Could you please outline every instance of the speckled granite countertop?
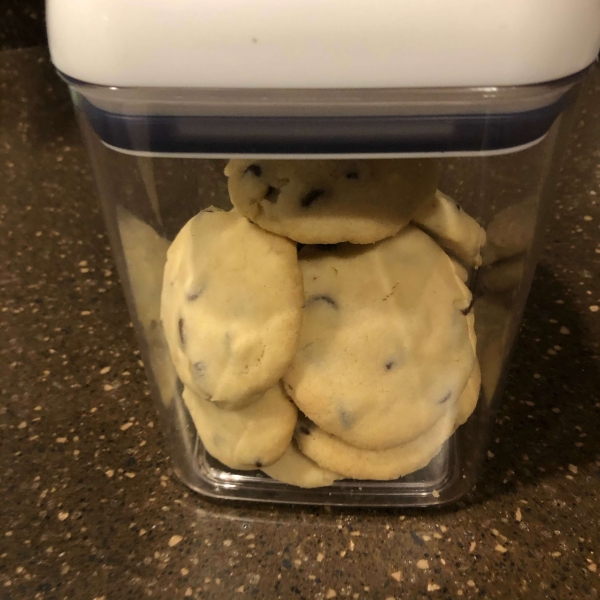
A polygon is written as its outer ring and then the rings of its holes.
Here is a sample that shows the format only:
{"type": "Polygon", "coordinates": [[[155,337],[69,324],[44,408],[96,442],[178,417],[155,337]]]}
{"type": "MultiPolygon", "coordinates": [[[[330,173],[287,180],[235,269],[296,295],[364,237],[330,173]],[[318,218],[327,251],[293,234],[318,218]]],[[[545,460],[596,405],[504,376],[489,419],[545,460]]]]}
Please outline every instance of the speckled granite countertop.
{"type": "Polygon", "coordinates": [[[15,599],[238,598],[326,599],[335,598],[599,598],[600,592],[600,251],[600,69],[596,69],[584,89],[560,184],[558,201],[548,225],[545,252],[536,277],[484,475],[477,489],[463,503],[441,510],[415,511],[328,509],[219,504],[201,499],[172,477],[143,372],[99,212],[89,166],[73,116],[67,90],[54,74],[44,49],[0,52],[0,387],[0,480],[4,495],[0,510],[0,599],[15,599]]]}

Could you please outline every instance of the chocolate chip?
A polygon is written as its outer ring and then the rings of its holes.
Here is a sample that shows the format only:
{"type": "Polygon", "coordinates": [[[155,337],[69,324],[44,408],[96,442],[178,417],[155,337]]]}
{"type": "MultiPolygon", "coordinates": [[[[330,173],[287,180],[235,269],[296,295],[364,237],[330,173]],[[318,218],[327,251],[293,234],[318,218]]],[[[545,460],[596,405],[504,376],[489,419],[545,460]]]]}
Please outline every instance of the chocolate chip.
{"type": "Polygon", "coordinates": [[[357,179],[359,178],[359,174],[358,171],[352,170],[354,171],[351,171],[346,174],[346,178],[351,179],[357,179]]]}
{"type": "Polygon", "coordinates": [[[310,430],[307,426],[303,425],[299,427],[300,432],[305,435],[310,435],[310,430]]]}
{"type": "Polygon", "coordinates": [[[326,303],[336,310],[338,309],[338,305],[334,299],[327,295],[316,295],[311,297],[306,301],[305,305],[311,304],[315,302],[322,301],[326,303]]]}
{"type": "Polygon", "coordinates": [[[321,189],[313,189],[304,196],[301,200],[301,206],[305,208],[309,208],[317,199],[325,194],[325,190],[321,189]]]}
{"type": "Polygon", "coordinates": [[[452,392],[450,391],[437,403],[439,404],[443,404],[447,402],[451,397],[452,396],[452,392]]]}
{"type": "Polygon", "coordinates": [[[261,467],[262,469],[263,463],[260,461],[256,461],[255,464],[256,467],[260,469],[261,467]]]}
{"type": "Polygon", "coordinates": [[[256,164],[251,164],[245,169],[244,173],[250,173],[259,178],[262,174],[262,169],[260,165],[256,164]]]}
{"type": "Polygon", "coordinates": [[[197,300],[197,299],[201,297],[205,290],[205,285],[198,290],[197,291],[188,293],[187,298],[188,301],[193,302],[197,300]]]}
{"type": "Polygon", "coordinates": [[[388,372],[389,371],[396,365],[396,362],[394,361],[390,361],[385,364],[385,368],[388,372]]]}
{"type": "Polygon", "coordinates": [[[193,368],[195,373],[199,376],[201,377],[205,375],[206,369],[206,365],[204,362],[198,361],[193,364],[193,368]]]}
{"type": "Polygon", "coordinates": [[[341,424],[344,429],[350,429],[355,421],[354,417],[343,408],[338,408],[338,413],[341,424]]]}
{"type": "Polygon", "coordinates": [[[272,186],[269,186],[266,193],[264,197],[264,199],[272,203],[276,203],[278,199],[281,190],[272,186]]]}
{"type": "Polygon", "coordinates": [[[184,327],[184,319],[180,318],[178,322],[179,335],[182,347],[183,346],[185,346],[184,327]]]}
{"type": "Polygon", "coordinates": [[[473,296],[470,303],[466,308],[461,310],[462,314],[466,316],[467,315],[470,313],[474,305],[474,302],[475,300],[473,296]]]}

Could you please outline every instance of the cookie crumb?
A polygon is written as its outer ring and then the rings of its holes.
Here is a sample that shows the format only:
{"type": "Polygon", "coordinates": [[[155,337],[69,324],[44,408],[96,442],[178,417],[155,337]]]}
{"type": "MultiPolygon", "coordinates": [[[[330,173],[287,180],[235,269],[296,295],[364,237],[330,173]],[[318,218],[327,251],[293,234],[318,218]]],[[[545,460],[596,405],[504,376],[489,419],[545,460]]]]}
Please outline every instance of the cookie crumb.
{"type": "Polygon", "coordinates": [[[183,537],[179,535],[174,535],[169,539],[168,544],[169,547],[173,547],[180,543],[183,539],[183,537]]]}
{"type": "Polygon", "coordinates": [[[515,514],[515,519],[517,522],[521,522],[522,520],[522,514],[520,508],[517,508],[515,514]]]}
{"type": "Polygon", "coordinates": [[[319,552],[316,558],[317,562],[321,563],[323,560],[325,556],[323,553],[319,552]]]}
{"type": "Polygon", "coordinates": [[[429,564],[427,559],[419,559],[416,564],[417,568],[424,570],[430,569],[429,568],[429,564]]]}
{"type": "Polygon", "coordinates": [[[471,543],[469,549],[469,553],[473,553],[476,547],[477,543],[474,541],[472,542],[471,543]]]}
{"type": "Polygon", "coordinates": [[[428,592],[437,591],[441,589],[442,588],[438,585],[434,583],[428,583],[427,590],[428,592]]]}
{"type": "Polygon", "coordinates": [[[334,589],[330,588],[329,588],[325,595],[326,600],[327,599],[331,599],[336,597],[337,595],[336,591],[334,589]]]}
{"type": "Polygon", "coordinates": [[[402,571],[399,570],[391,574],[391,576],[395,581],[400,582],[402,581],[403,577],[402,571]]]}
{"type": "Polygon", "coordinates": [[[507,549],[503,546],[501,544],[497,544],[494,549],[496,551],[502,554],[506,553],[507,551],[507,549]]]}

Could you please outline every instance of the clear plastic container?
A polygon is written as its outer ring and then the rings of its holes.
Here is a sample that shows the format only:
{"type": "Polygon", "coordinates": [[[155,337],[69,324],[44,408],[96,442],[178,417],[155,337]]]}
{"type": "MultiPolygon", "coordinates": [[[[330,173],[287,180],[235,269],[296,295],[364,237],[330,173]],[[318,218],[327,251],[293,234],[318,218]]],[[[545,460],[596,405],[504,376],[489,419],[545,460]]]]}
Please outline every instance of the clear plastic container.
{"type": "MultiPolygon", "coordinates": [[[[110,237],[175,472],[190,488],[213,498],[276,502],[346,505],[423,506],[452,502],[473,488],[484,458],[514,340],[535,268],[544,211],[549,202],[565,110],[574,98],[579,75],[547,84],[521,87],[366,90],[215,90],[98,87],[68,80],[80,122],[91,155],[110,237]],[[260,339],[263,321],[245,320],[244,330],[226,331],[230,304],[257,282],[241,270],[238,278],[231,276],[241,259],[239,245],[246,234],[267,240],[261,250],[248,249],[248,274],[258,267],[256,254],[271,244],[274,227],[287,251],[292,248],[294,274],[273,266],[280,295],[269,290],[248,297],[260,313],[273,303],[277,312],[302,264],[304,294],[295,308],[299,322],[284,344],[264,350],[285,384],[277,393],[300,406],[298,427],[289,424],[290,408],[280,419],[294,452],[304,451],[319,463],[300,483],[322,487],[299,487],[269,477],[262,468],[284,480],[294,480],[305,466],[295,454],[274,471],[261,462],[241,470],[226,466],[207,452],[188,408],[179,375],[203,393],[220,420],[203,426],[212,446],[234,410],[243,422],[245,405],[261,401],[274,376],[249,378],[249,387],[221,393],[233,381],[217,358],[221,349],[199,340],[214,340],[213,329],[225,335],[235,354],[245,341],[260,339]],[[184,328],[195,349],[185,349],[183,327],[181,291],[162,294],[167,251],[187,222],[208,207],[231,211],[230,192],[244,195],[258,180],[270,207],[290,201],[284,186],[292,184],[305,190],[294,192],[308,210],[323,197],[334,199],[327,226],[300,227],[302,240],[284,241],[304,215],[281,213],[271,219],[248,213],[259,225],[247,225],[222,242],[222,215],[213,213],[169,260],[193,256],[186,268],[171,267],[171,277],[193,303],[205,290],[188,291],[196,260],[213,262],[206,268],[219,290],[184,328]],[[311,279],[321,275],[340,298],[314,293],[311,279]],[[204,362],[193,374],[194,352],[218,363],[209,382],[204,362]],[[230,159],[236,160],[228,172],[240,185],[229,188],[225,169],[230,159]],[[365,200],[351,196],[355,180],[360,180],[365,200]],[[357,232],[360,243],[326,246],[346,240],[357,232]],[[408,390],[426,390],[427,399],[408,394],[408,390]],[[339,281],[330,278],[338,265],[343,272],[339,281]],[[375,477],[354,478],[346,474],[373,473],[375,477]],[[305,349],[315,342],[319,349],[316,355],[305,349]],[[195,254],[187,252],[194,238],[195,254]],[[379,373],[370,367],[381,362],[379,373]]],[[[260,414],[248,440],[268,440],[275,425],[260,414]]],[[[224,441],[229,456],[236,439],[224,441]]],[[[281,333],[264,339],[284,340],[281,333]]]]}

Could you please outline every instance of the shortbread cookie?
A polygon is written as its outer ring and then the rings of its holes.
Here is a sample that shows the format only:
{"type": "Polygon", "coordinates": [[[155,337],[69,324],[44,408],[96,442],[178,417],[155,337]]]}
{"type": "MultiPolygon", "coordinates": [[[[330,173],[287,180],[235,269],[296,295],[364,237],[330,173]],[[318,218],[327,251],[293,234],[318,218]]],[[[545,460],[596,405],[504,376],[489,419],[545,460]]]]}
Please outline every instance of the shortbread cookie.
{"type": "Polygon", "coordinates": [[[117,207],[117,220],[127,271],[132,299],[135,306],[137,318],[145,329],[160,318],[160,301],[164,268],[170,243],[149,225],[136,217],[127,210],[121,207],[117,207]]]}
{"type": "Polygon", "coordinates": [[[531,198],[525,201],[505,208],[496,215],[487,228],[487,242],[483,250],[483,264],[488,265],[505,258],[512,257],[527,251],[532,245],[538,218],[539,202],[538,198],[531,198]]]}
{"type": "Polygon", "coordinates": [[[373,243],[396,233],[409,222],[416,209],[435,193],[437,185],[437,169],[434,161],[425,159],[343,160],[266,160],[232,159],[225,168],[232,203],[241,213],[265,229],[305,244],[330,244],[344,242],[360,244],[373,243]]]}
{"type": "Polygon", "coordinates": [[[126,209],[118,206],[116,212],[117,220],[129,284],[128,291],[135,308],[135,317],[142,329],[145,337],[149,354],[150,369],[148,373],[150,379],[156,383],[163,403],[168,405],[177,395],[177,377],[171,361],[168,348],[160,320],[160,301],[164,268],[170,243],[148,224],[140,220],[126,209]]]}
{"type": "Polygon", "coordinates": [[[522,282],[527,264],[526,256],[522,253],[514,257],[495,262],[481,269],[478,280],[480,285],[486,292],[499,293],[504,293],[516,290],[522,282]]]}
{"type": "Polygon", "coordinates": [[[225,212],[212,207],[201,212],[184,226],[169,249],[163,284],[161,312],[165,333],[175,368],[184,385],[201,396],[209,396],[213,402],[221,402],[240,407],[251,403],[277,382],[292,359],[297,348],[302,317],[303,291],[295,244],[286,239],[263,230],[249,221],[235,210],[225,212]]]}
{"type": "Polygon", "coordinates": [[[297,418],[297,409],[283,391],[279,383],[267,390],[261,398],[249,406],[238,410],[228,410],[217,404],[199,396],[186,388],[183,393],[183,398],[205,448],[212,456],[227,466],[234,469],[255,469],[275,463],[282,457],[290,443],[297,418]]]}
{"type": "Polygon", "coordinates": [[[296,431],[295,438],[302,452],[322,467],[335,471],[348,478],[361,479],[390,480],[412,473],[426,466],[438,453],[442,445],[452,434],[459,425],[465,422],[474,409],[479,395],[480,381],[479,368],[476,364],[473,373],[458,402],[448,407],[446,411],[430,429],[407,444],[380,451],[360,449],[352,446],[314,426],[305,419],[299,421],[296,431]]]}
{"type": "Polygon", "coordinates": [[[435,238],[441,246],[467,265],[473,267],[478,267],[482,264],[481,250],[485,243],[486,237],[484,229],[453,200],[438,190],[435,195],[422,204],[413,216],[412,222],[435,238]]]}
{"type": "Polygon", "coordinates": [[[282,458],[271,466],[262,469],[262,471],[274,479],[292,485],[303,488],[312,488],[329,486],[339,479],[344,478],[340,475],[330,471],[319,466],[300,452],[293,441],[291,442],[282,458]]]}
{"type": "Polygon", "coordinates": [[[410,224],[395,236],[370,247],[359,247],[347,244],[326,248],[304,247],[300,254],[305,293],[304,318],[298,352],[284,376],[285,388],[301,410],[322,429],[357,447],[380,450],[407,443],[429,430],[461,395],[473,369],[475,357],[470,334],[473,320],[467,318],[471,303],[471,294],[459,277],[451,259],[429,236],[410,224]]]}

